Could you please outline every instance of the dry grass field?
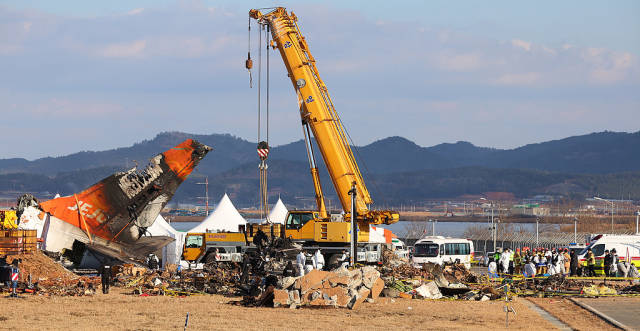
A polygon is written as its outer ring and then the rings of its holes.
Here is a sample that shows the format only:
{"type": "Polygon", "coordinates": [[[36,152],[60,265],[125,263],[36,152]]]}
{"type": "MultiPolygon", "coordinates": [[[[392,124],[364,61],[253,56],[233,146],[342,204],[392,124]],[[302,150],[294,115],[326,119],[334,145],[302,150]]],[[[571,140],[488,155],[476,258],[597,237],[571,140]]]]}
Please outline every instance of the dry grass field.
{"type": "MultiPolygon", "coordinates": [[[[26,296],[22,299],[4,299],[4,305],[12,308],[0,312],[0,329],[60,330],[183,330],[186,313],[190,313],[189,330],[279,330],[302,329],[345,330],[447,330],[462,329],[485,330],[505,329],[504,301],[477,302],[461,301],[435,301],[379,298],[375,303],[365,303],[359,310],[333,309],[249,308],[227,304],[236,299],[215,295],[183,297],[142,297],[125,294],[130,292],[115,288],[108,295],[98,294],[92,297],[50,297],[26,296]]],[[[527,307],[519,299],[513,304],[517,312],[517,317],[510,316],[510,329],[533,330],[531,329],[552,330],[553,326],[527,307]]]]}

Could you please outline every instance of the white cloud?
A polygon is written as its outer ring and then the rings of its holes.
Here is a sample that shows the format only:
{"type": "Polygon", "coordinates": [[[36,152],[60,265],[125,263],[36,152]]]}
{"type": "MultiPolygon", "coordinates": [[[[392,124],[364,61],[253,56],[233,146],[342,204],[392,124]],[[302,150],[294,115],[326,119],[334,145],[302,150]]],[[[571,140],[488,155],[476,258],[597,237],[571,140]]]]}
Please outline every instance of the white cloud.
{"type": "Polygon", "coordinates": [[[131,10],[126,13],[128,15],[137,15],[143,12],[144,10],[144,8],[138,8],[131,10]]]}
{"type": "Polygon", "coordinates": [[[541,73],[533,72],[526,73],[514,73],[506,74],[502,75],[493,82],[498,85],[512,85],[516,86],[521,85],[533,85],[539,83],[542,77],[541,73]]]}
{"type": "MultiPolygon", "coordinates": [[[[491,135],[474,121],[501,119],[501,124],[492,126],[497,135],[507,132],[502,126],[527,133],[527,139],[555,123],[552,116],[536,117],[535,126],[528,131],[532,119],[521,114],[542,105],[550,113],[574,105],[592,105],[594,100],[609,100],[595,105],[574,122],[577,129],[583,122],[596,129],[598,123],[586,121],[596,113],[626,112],[624,118],[634,117],[631,108],[637,112],[640,71],[636,54],[572,45],[550,45],[518,39],[499,40],[483,37],[480,30],[471,33],[434,26],[421,22],[374,21],[355,11],[346,12],[323,6],[300,5],[296,10],[300,25],[341,116],[355,131],[356,142],[378,139],[391,134],[409,135],[422,143],[466,139],[491,135]],[[424,123],[430,123],[436,134],[425,129],[424,123]],[[520,104],[534,104],[525,110],[520,104]]],[[[234,132],[246,138],[255,133],[255,123],[245,120],[256,110],[255,89],[249,90],[244,62],[247,44],[247,14],[245,9],[213,8],[180,3],[146,10],[136,15],[111,15],[81,19],[41,13],[37,15],[0,10],[0,31],[7,31],[6,38],[0,40],[0,91],[8,91],[0,100],[17,106],[4,107],[14,113],[37,114],[44,126],[60,128],[86,125],[80,116],[93,116],[96,133],[108,132],[108,119],[119,126],[133,108],[149,123],[149,132],[163,128],[207,132],[234,132]],[[198,118],[203,120],[174,123],[176,111],[184,118],[198,118]]],[[[276,133],[281,144],[299,138],[298,132],[289,128],[299,125],[295,95],[278,52],[273,50],[271,61],[271,109],[295,110],[277,119],[282,130],[276,133]]],[[[632,121],[610,120],[601,129],[627,129],[632,121]]],[[[252,29],[254,68],[257,68],[257,29],[252,29]]],[[[130,138],[140,134],[133,130],[130,138]]]]}
{"type": "Polygon", "coordinates": [[[523,49],[527,51],[530,51],[532,46],[532,43],[517,39],[513,39],[512,41],[511,39],[511,44],[515,47],[517,47],[523,49]]]}
{"type": "Polygon", "coordinates": [[[146,47],[147,43],[145,40],[137,40],[137,41],[121,43],[116,43],[110,44],[98,50],[98,54],[104,57],[113,58],[120,58],[141,57],[146,47]]]}
{"type": "Polygon", "coordinates": [[[23,50],[23,46],[19,44],[8,43],[4,43],[0,42],[0,55],[10,55],[18,53],[23,50]]]}
{"type": "Polygon", "coordinates": [[[475,70],[481,67],[482,63],[479,55],[474,53],[462,54],[457,54],[445,53],[438,56],[437,61],[437,67],[447,70],[454,71],[470,71],[475,70]]]}
{"type": "Polygon", "coordinates": [[[588,63],[590,68],[589,73],[589,82],[596,84],[610,84],[621,81],[628,77],[633,71],[637,72],[637,59],[633,54],[626,52],[612,52],[602,48],[586,48],[581,55],[583,60],[588,63]]]}
{"type": "Polygon", "coordinates": [[[62,98],[52,98],[43,102],[39,103],[34,106],[29,108],[26,112],[36,116],[49,117],[54,117],[73,118],[104,117],[122,113],[124,109],[121,105],[110,103],[95,101],[81,101],[64,97],[62,98]]]}

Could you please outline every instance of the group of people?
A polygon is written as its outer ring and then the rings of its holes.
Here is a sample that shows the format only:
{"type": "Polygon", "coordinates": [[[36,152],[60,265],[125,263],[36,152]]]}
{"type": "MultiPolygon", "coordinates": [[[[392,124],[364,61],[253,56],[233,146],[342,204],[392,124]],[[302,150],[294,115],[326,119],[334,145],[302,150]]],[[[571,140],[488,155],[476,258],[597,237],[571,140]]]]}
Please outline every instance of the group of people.
{"type": "Polygon", "coordinates": [[[578,273],[578,258],[575,250],[570,252],[568,248],[554,248],[552,249],[542,248],[523,251],[523,271],[526,277],[532,277],[541,274],[546,274],[551,275],[560,274],[568,276],[576,276],[578,273]]]}
{"type": "Polygon", "coordinates": [[[323,255],[319,249],[308,259],[304,251],[300,251],[296,257],[296,266],[290,261],[286,264],[284,272],[284,276],[303,276],[307,273],[314,269],[321,270],[325,267],[325,260],[323,255]]]}
{"type": "Polygon", "coordinates": [[[552,275],[557,274],[561,274],[574,276],[577,275],[578,265],[578,259],[574,251],[571,252],[566,248],[553,249],[539,248],[530,249],[526,247],[521,250],[518,248],[514,251],[508,248],[503,251],[499,248],[494,254],[493,261],[488,264],[489,273],[493,275],[504,274],[523,274],[527,277],[534,277],[535,275],[546,274],[552,275]]]}
{"type": "MultiPolygon", "coordinates": [[[[529,249],[526,247],[521,250],[517,248],[514,253],[511,249],[499,250],[493,255],[493,260],[488,265],[488,270],[490,275],[496,276],[500,274],[522,274],[526,277],[534,277],[537,275],[550,275],[561,274],[567,276],[578,276],[581,272],[584,276],[591,277],[596,277],[596,257],[589,247],[584,257],[584,268],[580,271],[580,262],[575,250],[570,250],[567,248],[555,248],[551,249],[543,248],[539,248],[529,249]]],[[[602,267],[606,277],[636,277],[638,274],[637,268],[627,261],[620,260],[615,248],[609,250],[605,250],[602,267]]]]}

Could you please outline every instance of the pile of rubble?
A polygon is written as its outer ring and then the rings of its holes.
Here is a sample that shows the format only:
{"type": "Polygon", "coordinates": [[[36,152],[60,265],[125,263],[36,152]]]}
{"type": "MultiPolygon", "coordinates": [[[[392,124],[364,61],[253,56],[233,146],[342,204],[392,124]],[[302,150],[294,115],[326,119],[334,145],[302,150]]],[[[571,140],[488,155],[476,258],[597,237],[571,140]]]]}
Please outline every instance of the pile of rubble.
{"type": "Polygon", "coordinates": [[[375,267],[368,266],[351,270],[344,268],[339,268],[331,272],[318,270],[314,270],[301,277],[286,277],[281,279],[274,284],[270,284],[260,297],[246,297],[242,300],[244,305],[259,306],[288,307],[294,309],[298,307],[335,307],[356,309],[365,301],[371,302],[378,298],[384,287],[384,283],[375,267]]]}
{"type": "Polygon", "coordinates": [[[176,265],[167,265],[164,271],[156,271],[141,267],[137,267],[131,264],[127,264],[119,266],[114,266],[114,285],[133,289],[133,293],[139,295],[176,295],[185,296],[195,294],[220,294],[228,296],[233,296],[242,294],[240,278],[241,266],[236,263],[230,262],[228,263],[221,263],[214,266],[208,265],[202,270],[186,270],[178,273],[176,265]]]}
{"type": "Polygon", "coordinates": [[[100,277],[95,277],[77,276],[49,257],[38,251],[30,254],[13,255],[6,258],[7,263],[12,264],[15,260],[19,260],[19,292],[26,293],[30,293],[47,296],[51,295],[60,296],[76,296],[93,295],[96,289],[100,284],[100,277]]]}
{"type": "Polygon", "coordinates": [[[510,280],[510,282],[517,293],[522,296],[548,296],[561,295],[598,296],[622,294],[636,294],[640,293],[640,285],[635,285],[629,286],[629,281],[624,280],[607,280],[601,283],[591,279],[570,279],[561,274],[556,274],[545,278],[530,278],[510,280]]]}

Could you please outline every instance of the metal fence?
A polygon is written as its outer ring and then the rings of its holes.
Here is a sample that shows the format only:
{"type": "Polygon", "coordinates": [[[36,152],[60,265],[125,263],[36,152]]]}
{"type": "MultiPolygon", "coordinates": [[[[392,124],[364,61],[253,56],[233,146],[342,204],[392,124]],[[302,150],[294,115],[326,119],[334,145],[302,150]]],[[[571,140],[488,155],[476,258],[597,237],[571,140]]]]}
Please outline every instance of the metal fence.
{"type": "MultiPolygon", "coordinates": [[[[587,243],[593,234],[584,232],[561,232],[557,226],[554,230],[549,228],[537,233],[534,231],[523,231],[519,228],[514,231],[509,231],[503,228],[498,228],[495,247],[500,247],[504,249],[509,248],[513,249],[526,247],[533,248],[537,247],[550,248],[563,247],[573,243],[587,243]]],[[[458,231],[458,235],[454,235],[436,231],[436,235],[448,237],[462,237],[472,240],[474,244],[474,250],[477,252],[489,252],[494,251],[494,237],[491,229],[483,227],[474,227],[461,236],[458,231]]],[[[418,239],[415,237],[421,237],[425,235],[430,235],[432,231],[431,226],[424,225],[424,229],[420,228],[405,232],[401,239],[409,246],[413,245],[418,239]],[[414,234],[421,234],[417,236],[414,234]]],[[[615,234],[634,234],[634,232],[624,231],[619,231],[615,234]]]]}

